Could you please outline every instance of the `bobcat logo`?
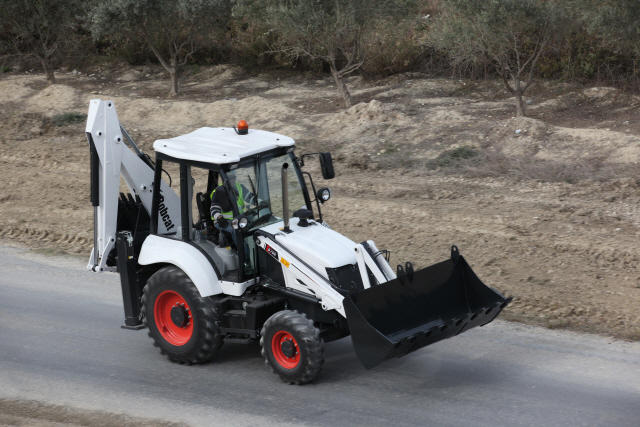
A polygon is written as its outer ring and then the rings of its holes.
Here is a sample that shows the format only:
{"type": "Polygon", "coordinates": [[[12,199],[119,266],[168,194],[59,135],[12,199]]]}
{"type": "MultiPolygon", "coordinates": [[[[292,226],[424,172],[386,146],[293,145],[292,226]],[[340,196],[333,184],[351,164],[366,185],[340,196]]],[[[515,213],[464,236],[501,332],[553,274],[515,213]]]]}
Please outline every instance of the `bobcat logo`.
{"type": "Polygon", "coordinates": [[[165,205],[164,202],[164,198],[161,193],[160,196],[160,201],[158,209],[159,209],[159,214],[163,221],[167,231],[168,231],[175,227],[175,226],[172,222],[168,214],[168,209],[165,205]]]}

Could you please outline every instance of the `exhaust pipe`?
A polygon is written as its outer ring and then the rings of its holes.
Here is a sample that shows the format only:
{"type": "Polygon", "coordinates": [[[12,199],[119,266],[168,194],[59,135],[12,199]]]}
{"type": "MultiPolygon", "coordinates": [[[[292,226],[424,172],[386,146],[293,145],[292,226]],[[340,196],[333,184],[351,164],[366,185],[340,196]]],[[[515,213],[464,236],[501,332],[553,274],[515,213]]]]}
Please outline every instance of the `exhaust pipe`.
{"type": "Polygon", "coordinates": [[[288,182],[287,175],[288,163],[284,163],[282,167],[281,175],[282,187],[283,209],[283,213],[284,227],[283,231],[286,233],[290,233],[291,231],[289,225],[289,212],[288,189],[288,182]]]}

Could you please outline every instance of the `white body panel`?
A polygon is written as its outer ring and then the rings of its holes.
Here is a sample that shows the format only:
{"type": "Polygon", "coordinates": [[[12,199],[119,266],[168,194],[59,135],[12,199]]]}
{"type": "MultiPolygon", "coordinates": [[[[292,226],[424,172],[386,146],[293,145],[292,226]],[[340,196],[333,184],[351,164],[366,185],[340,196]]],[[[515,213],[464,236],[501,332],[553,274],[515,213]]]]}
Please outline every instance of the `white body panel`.
{"type": "MultiPolygon", "coordinates": [[[[289,234],[282,233],[279,240],[289,249],[328,279],[325,268],[337,268],[349,264],[356,264],[356,243],[336,232],[319,224],[306,227],[298,227],[299,218],[292,218],[290,222],[290,228],[293,232],[289,234]]],[[[273,234],[281,233],[280,229],[284,226],[282,221],[263,228],[266,232],[273,234]]]]}
{"type": "Polygon", "coordinates": [[[271,132],[250,129],[246,135],[238,135],[233,128],[211,128],[205,127],[188,134],[169,139],[161,139],[154,142],[154,150],[176,158],[216,164],[226,164],[237,163],[242,158],[280,147],[292,147],[296,144],[292,138],[271,132]]]}
{"type": "Polygon", "coordinates": [[[203,297],[221,294],[241,296],[247,288],[254,283],[253,280],[240,284],[219,280],[214,269],[207,258],[195,247],[185,242],[179,240],[150,235],[145,240],[140,251],[138,262],[142,265],[161,263],[168,263],[176,266],[188,275],[203,297]]]}
{"type": "MultiPolygon", "coordinates": [[[[132,196],[138,195],[145,209],[150,213],[152,196],[154,171],[146,164],[130,149],[125,144],[113,102],[96,99],[90,101],[86,132],[91,134],[99,159],[99,206],[95,207],[94,219],[95,235],[93,252],[87,268],[93,271],[115,271],[115,268],[106,267],[106,259],[115,242],[120,181],[121,174],[132,196]]],[[[158,230],[159,234],[174,233],[180,234],[180,200],[173,190],[163,180],[161,190],[167,210],[159,213],[158,230]]]]}
{"type": "MultiPolygon", "coordinates": [[[[344,296],[333,287],[329,280],[326,268],[337,268],[346,265],[358,264],[362,275],[363,284],[365,289],[375,285],[370,283],[367,273],[367,267],[371,270],[379,283],[388,281],[385,273],[366,251],[363,246],[354,242],[334,231],[318,224],[311,220],[309,227],[298,227],[298,218],[293,218],[290,224],[291,233],[282,232],[283,222],[279,222],[263,228],[262,230],[275,236],[275,240],[261,235],[259,245],[269,254],[278,260],[283,267],[286,286],[304,293],[314,296],[320,300],[324,310],[335,310],[345,317],[344,308],[342,304],[344,296]],[[272,252],[266,249],[267,244],[277,252],[277,256],[272,252]]],[[[387,263],[382,259],[389,271],[393,274],[387,263]]]]}
{"type": "MultiPolygon", "coordinates": [[[[328,279],[321,275],[323,271],[326,275],[326,269],[321,271],[308,267],[301,262],[281,245],[275,240],[260,235],[258,245],[266,250],[267,245],[278,253],[276,258],[272,251],[266,251],[272,256],[278,260],[284,267],[285,286],[315,297],[320,300],[322,308],[327,311],[332,310],[336,310],[344,317],[346,317],[342,301],[345,297],[334,289],[328,279]]],[[[278,239],[282,236],[278,233],[277,237],[278,239]]]]}

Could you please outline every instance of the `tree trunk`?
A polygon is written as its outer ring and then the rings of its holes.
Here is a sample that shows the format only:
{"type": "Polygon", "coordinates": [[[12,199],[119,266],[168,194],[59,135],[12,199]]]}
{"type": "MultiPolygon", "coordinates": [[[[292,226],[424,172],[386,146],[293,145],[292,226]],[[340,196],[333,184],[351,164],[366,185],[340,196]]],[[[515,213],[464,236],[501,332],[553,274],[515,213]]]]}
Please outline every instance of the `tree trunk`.
{"type": "Polygon", "coordinates": [[[152,51],[156,56],[159,61],[165,70],[170,74],[171,84],[171,89],[169,93],[170,96],[174,96],[178,94],[178,75],[177,70],[178,68],[177,55],[170,51],[171,58],[170,63],[167,63],[163,57],[151,41],[143,26],[141,30],[142,37],[144,37],[152,51]]]}
{"type": "Polygon", "coordinates": [[[522,88],[520,80],[518,76],[513,76],[514,88],[514,92],[516,104],[516,116],[520,117],[524,117],[525,113],[523,101],[522,97],[523,93],[523,88],[522,88]]]}
{"type": "Polygon", "coordinates": [[[178,86],[178,68],[177,57],[176,59],[175,57],[171,59],[171,67],[169,71],[171,80],[171,89],[169,93],[170,96],[175,96],[179,93],[178,86]]]}
{"type": "Polygon", "coordinates": [[[178,95],[178,81],[177,70],[173,69],[170,73],[171,83],[171,89],[169,93],[170,96],[174,96],[178,95]]]}
{"type": "Polygon", "coordinates": [[[525,112],[523,103],[522,94],[523,93],[518,92],[517,91],[515,95],[516,105],[516,116],[525,116],[525,112]]]}
{"type": "Polygon", "coordinates": [[[330,67],[332,75],[337,86],[338,91],[344,102],[345,107],[348,108],[352,106],[352,101],[350,93],[342,77],[338,72],[334,62],[330,62],[330,67]]]}
{"type": "Polygon", "coordinates": [[[45,73],[50,84],[55,84],[56,82],[55,76],[52,68],[49,63],[45,58],[41,58],[41,62],[45,73]]]}

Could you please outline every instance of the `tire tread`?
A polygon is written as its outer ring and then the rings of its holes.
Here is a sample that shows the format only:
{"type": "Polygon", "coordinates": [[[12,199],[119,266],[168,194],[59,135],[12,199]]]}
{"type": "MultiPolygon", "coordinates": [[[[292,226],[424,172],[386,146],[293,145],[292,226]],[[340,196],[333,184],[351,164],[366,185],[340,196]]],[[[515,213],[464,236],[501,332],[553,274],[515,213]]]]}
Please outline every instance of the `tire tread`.
{"type": "Polygon", "coordinates": [[[324,344],[319,331],[314,325],[313,321],[307,318],[306,314],[293,310],[283,310],[270,317],[265,323],[263,327],[260,342],[262,349],[261,353],[265,360],[265,364],[270,367],[271,371],[282,379],[285,383],[299,385],[307,383],[314,379],[320,371],[324,362],[324,344]],[[270,329],[280,327],[285,327],[296,333],[302,340],[306,344],[301,348],[301,358],[305,364],[304,369],[294,377],[283,375],[276,370],[270,361],[267,353],[265,350],[265,345],[271,345],[271,342],[265,343],[265,336],[270,336],[270,329]]]}
{"type": "Polygon", "coordinates": [[[147,328],[149,337],[153,339],[153,345],[159,349],[160,353],[168,357],[171,361],[182,364],[194,364],[206,362],[216,354],[223,343],[219,326],[219,317],[216,309],[209,299],[202,297],[193,283],[186,273],[177,267],[169,266],[161,269],[152,276],[144,287],[142,299],[142,312],[143,323],[147,328]],[[185,298],[192,302],[191,307],[198,322],[197,339],[193,346],[186,353],[180,354],[169,351],[161,344],[150,326],[148,312],[150,305],[149,296],[153,288],[163,283],[171,283],[179,287],[185,298]]]}

